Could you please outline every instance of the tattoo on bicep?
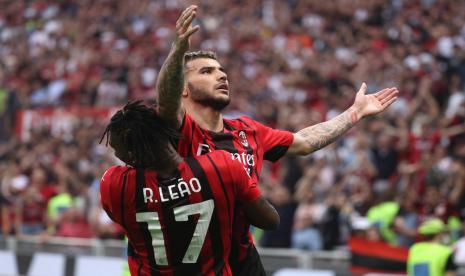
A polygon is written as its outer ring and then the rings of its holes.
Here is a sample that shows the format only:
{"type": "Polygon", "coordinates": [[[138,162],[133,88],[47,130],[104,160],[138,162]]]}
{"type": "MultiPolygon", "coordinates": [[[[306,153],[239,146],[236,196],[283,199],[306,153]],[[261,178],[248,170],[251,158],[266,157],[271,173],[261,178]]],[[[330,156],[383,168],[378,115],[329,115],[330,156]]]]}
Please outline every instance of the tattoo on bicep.
{"type": "Polygon", "coordinates": [[[336,140],[349,129],[354,126],[357,121],[357,115],[352,111],[346,111],[333,119],[326,122],[320,123],[313,126],[308,127],[298,132],[298,134],[302,137],[309,148],[311,152],[315,151],[324,147],[330,144],[336,140]]]}

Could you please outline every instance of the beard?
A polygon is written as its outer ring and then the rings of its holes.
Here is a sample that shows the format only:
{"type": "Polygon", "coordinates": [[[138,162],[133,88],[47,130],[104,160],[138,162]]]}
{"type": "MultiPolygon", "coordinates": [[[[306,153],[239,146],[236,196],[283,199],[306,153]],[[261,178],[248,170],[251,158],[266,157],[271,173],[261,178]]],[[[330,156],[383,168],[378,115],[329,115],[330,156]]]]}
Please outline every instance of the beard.
{"type": "Polygon", "coordinates": [[[230,101],[230,97],[228,96],[227,98],[221,97],[216,97],[203,90],[195,88],[192,84],[188,83],[188,86],[192,100],[193,101],[204,106],[206,106],[214,109],[215,110],[220,111],[222,110],[229,105],[230,101]]]}

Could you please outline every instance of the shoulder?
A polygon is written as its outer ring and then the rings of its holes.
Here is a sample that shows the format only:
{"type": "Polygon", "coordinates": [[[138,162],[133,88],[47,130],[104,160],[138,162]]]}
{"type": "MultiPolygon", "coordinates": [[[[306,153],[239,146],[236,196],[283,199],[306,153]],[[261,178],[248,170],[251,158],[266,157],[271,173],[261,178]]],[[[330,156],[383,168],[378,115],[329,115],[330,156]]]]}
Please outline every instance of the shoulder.
{"type": "Polygon", "coordinates": [[[259,133],[266,134],[276,132],[283,132],[280,130],[278,130],[264,124],[258,121],[247,116],[242,116],[236,119],[235,120],[235,124],[236,122],[238,128],[249,129],[253,130],[259,133]]]}
{"type": "Polygon", "coordinates": [[[241,116],[236,118],[230,119],[224,119],[224,122],[229,125],[236,129],[241,128],[241,129],[248,128],[255,128],[258,122],[247,116],[241,116]]]}
{"type": "Polygon", "coordinates": [[[131,167],[121,166],[113,166],[106,170],[101,179],[100,184],[100,198],[103,206],[106,211],[111,210],[109,209],[118,198],[120,198],[121,189],[122,189],[125,177],[124,176],[135,170],[131,167]]]}
{"type": "Polygon", "coordinates": [[[235,119],[234,120],[239,124],[246,125],[250,127],[252,127],[256,125],[256,124],[260,124],[259,122],[253,119],[248,116],[241,116],[235,119]]]}
{"type": "Polygon", "coordinates": [[[103,178],[107,177],[112,177],[123,174],[123,173],[128,171],[132,169],[131,167],[115,165],[116,166],[112,166],[105,171],[102,177],[103,178]]]}
{"type": "Polygon", "coordinates": [[[119,183],[122,176],[127,172],[128,172],[133,169],[131,167],[121,166],[111,166],[110,168],[106,170],[102,176],[101,181],[101,185],[109,185],[109,183],[119,183]]]}

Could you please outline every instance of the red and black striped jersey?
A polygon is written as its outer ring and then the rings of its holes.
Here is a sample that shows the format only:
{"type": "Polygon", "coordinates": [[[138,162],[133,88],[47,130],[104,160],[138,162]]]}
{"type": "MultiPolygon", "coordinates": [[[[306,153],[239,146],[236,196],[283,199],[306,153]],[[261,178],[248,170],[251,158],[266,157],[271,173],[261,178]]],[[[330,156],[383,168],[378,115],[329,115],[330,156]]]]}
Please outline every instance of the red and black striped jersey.
{"type": "Polygon", "coordinates": [[[256,183],[246,173],[240,163],[232,159],[229,153],[218,151],[203,156],[186,158],[178,167],[172,177],[168,179],[159,177],[153,170],[136,169],[131,167],[115,166],[108,169],[102,177],[100,189],[102,206],[112,220],[121,225],[126,232],[129,244],[128,261],[131,275],[231,275],[229,259],[235,204],[239,202],[253,202],[261,196],[256,183]]]}
{"type": "Polygon", "coordinates": [[[241,162],[251,177],[258,182],[264,160],[276,161],[286,153],[289,147],[293,142],[293,133],[286,131],[273,129],[245,116],[235,119],[223,119],[225,129],[221,132],[213,132],[203,129],[186,113],[184,117],[181,129],[183,138],[179,140],[177,149],[179,154],[184,157],[191,156],[198,156],[214,150],[224,150],[229,152],[232,158],[241,162]]]}
{"type": "MultiPolygon", "coordinates": [[[[191,156],[198,156],[216,150],[224,150],[229,152],[232,159],[239,160],[252,178],[257,182],[262,168],[263,160],[275,161],[282,157],[287,151],[289,147],[293,142],[293,133],[286,131],[273,129],[262,124],[245,116],[235,119],[223,119],[224,129],[222,132],[213,132],[203,129],[187,114],[185,114],[181,128],[183,137],[178,141],[178,151],[182,157],[191,156]]],[[[247,258],[250,248],[253,243],[252,237],[249,229],[250,225],[246,219],[240,208],[236,213],[235,217],[233,237],[231,264],[238,263],[247,258]]]]}

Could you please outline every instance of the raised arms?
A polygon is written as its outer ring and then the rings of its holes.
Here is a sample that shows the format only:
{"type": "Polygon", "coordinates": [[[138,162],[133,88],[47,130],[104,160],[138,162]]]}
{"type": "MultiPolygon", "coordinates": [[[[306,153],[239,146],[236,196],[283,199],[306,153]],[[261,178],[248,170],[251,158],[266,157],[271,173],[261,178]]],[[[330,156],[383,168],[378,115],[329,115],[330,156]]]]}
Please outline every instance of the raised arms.
{"type": "Polygon", "coordinates": [[[183,74],[183,67],[184,55],[189,48],[189,39],[192,34],[196,32],[199,28],[198,26],[193,27],[191,24],[195,17],[197,10],[197,6],[191,5],[182,12],[176,23],[176,38],[172,45],[170,52],[160,71],[157,82],[158,100],[159,116],[170,122],[174,123],[179,127],[181,120],[181,97],[184,85],[183,74]]]}
{"type": "Polygon", "coordinates": [[[358,121],[364,117],[382,112],[397,99],[398,90],[395,88],[386,88],[374,94],[365,95],[367,87],[364,82],[357,94],[353,105],[343,113],[328,121],[311,126],[303,129],[294,134],[294,141],[287,153],[289,154],[304,155],[311,153],[324,147],[333,142],[355,125],[358,121]]]}

